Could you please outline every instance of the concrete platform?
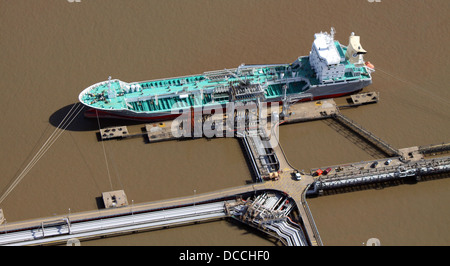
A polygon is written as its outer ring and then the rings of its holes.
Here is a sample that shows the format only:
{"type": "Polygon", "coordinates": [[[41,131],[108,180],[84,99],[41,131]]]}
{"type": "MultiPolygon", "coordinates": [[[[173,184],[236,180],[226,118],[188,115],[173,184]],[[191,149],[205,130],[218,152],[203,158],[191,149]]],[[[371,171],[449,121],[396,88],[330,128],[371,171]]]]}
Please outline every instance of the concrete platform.
{"type": "Polygon", "coordinates": [[[367,92],[369,93],[364,93],[353,95],[351,95],[351,98],[354,105],[360,105],[365,104],[374,103],[378,102],[379,98],[379,93],[377,92],[367,92]]]}
{"type": "Polygon", "coordinates": [[[413,147],[399,149],[400,154],[407,160],[416,161],[424,159],[424,155],[421,153],[420,153],[418,145],[413,147]]]}
{"type": "Polygon", "coordinates": [[[127,206],[128,204],[127,198],[125,192],[122,190],[116,190],[118,191],[114,191],[106,192],[102,193],[103,201],[106,209],[107,208],[114,208],[127,206]]]}
{"type": "Polygon", "coordinates": [[[100,136],[102,140],[117,138],[121,138],[129,136],[129,132],[127,127],[125,126],[120,126],[116,127],[112,127],[101,129],[100,130],[100,136]]]}
{"type": "Polygon", "coordinates": [[[167,121],[163,122],[159,122],[157,123],[147,124],[145,125],[145,129],[147,134],[148,139],[150,143],[162,141],[175,139],[171,131],[171,128],[173,121],[167,121]]]}
{"type": "Polygon", "coordinates": [[[324,100],[309,102],[301,103],[290,105],[288,111],[288,115],[285,119],[285,123],[293,123],[298,122],[318,119],[327,118],[337,113],[338,109],[335,101],[331,99],[326,99],[328,100],[324,100]]]}

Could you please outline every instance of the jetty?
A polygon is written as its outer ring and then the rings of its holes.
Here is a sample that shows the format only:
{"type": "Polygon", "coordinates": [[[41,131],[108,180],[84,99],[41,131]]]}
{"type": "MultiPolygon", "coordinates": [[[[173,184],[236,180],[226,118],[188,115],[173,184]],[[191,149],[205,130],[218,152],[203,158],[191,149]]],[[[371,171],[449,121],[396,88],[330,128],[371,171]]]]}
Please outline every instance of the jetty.
{"type": "MultiPolygon", "coordinates": [[[[450,172],[450,156],[445,156],[450,149],[450,144],[446,143],[397,149],[339,112],[341,108],[349,108],[378,102],[379,94],[373,92],[350,96],[349,105],[338,106],[333,99],[295,103],[287,102],[269,113],[267,120],[256,122],[250,118],[261,113],[260,109],[247,112],[237,113],[233,116],[224,115],[190,116],[183,120],[171,120],[146,124],[142,132],[130,133],[127,127],[112,127],[100,130],[101,141],[143,136],[149,144],[156,142],[203,137],[212,138],[233,136],[241,142],[251,166],[255,183],[186,197],[154,202],[135,204],[129,204],[124,191],[111,191],[102,194],[106,208],[87,212],[71,213],[55,217],[0,224],[0,245],[51,245],[65,243],[71,239],[83,240],[115,235],[152,230],[219,219],[233,219],[264,232],[269,237],[275,238],[285,245],[300,246],[323,246],[321,238],[308,205],[306,198],[326,195],[328,191],[335,191],[340,189],[409,178],[419,179],[426,176],[450,172]],[[380,159],[314,168],[309,171],[299,171],[290,164],[276,133],[278,127],[285,124],[309,121],[320,119],[331,120],[368,143],[387,157],[380,159]],[[207,132],[198,131],[206,123],[214,127],[215,133],[222,132],[211,137],[207,132]],[[184,135],[174,134],[173,128],[183,130],[184,135]],[[241,127],[236,127],[241,121],[241,127]]],[[[0,221],[5,220],[0,208],[0,221]]]]}

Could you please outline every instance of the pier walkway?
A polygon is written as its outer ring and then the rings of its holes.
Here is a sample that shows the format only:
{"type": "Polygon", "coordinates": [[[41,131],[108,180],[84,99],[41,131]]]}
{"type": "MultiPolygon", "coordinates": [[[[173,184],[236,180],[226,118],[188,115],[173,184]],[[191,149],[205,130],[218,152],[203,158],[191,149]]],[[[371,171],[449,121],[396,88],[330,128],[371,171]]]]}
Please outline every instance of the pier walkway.
{"type": "Polygon", "coordinates": [[[0,237],[0,245],[32,245],[64,243],[72,239],[82,240],[87,239],[91,239],[96,237],[117,234],[123,234],[127,232],[134,232],[155,229],[172,226],[177,226],[192,223],[224,218],[225,217],[224,202],[212,203],[152,212],[139,213],[94,220],[81,222],[71,222],[67,217],[60,220],[54,220],[46,224],[42,223],[41,227],[5,233],[0,237]]]}
{"type": "MultiPolygon", "coordinates": [[[[387,158],[381,161],[387,162],[388,160],[392,160],[389,166],[384,164],[384,163],[378,167],[370,168],[358,167],[361,166],[367,165],[367,162],[348,164],[344,166],[340,166],[343,170],[340,172],[321,176],[317,178],[312,187],[313,189],[308,191],[308,195],[317,195],[325,190],[336,189],[347,187],[398,180],[411,177],[415,177],[418,179],[423,176],[442,173],[450,171],[450,157],[443,157],[441,158],[425,159],[403,163],[398,159],[387,158]]],[[[338,168],[333,168],[334,172],[338,168]]],[[[373,165],[376,161],[375,161],[370,164],[373,165]]]]}
{"type": "MultiPolygon", "coordinates": [[[[296,185],[295,192],[301,197],[302,195],[302,189],[306,183],[294,183],[294,180],[284,178],[282,182],[276,182],[272,181],[253,184],[200,194],[193,196],[179,198],[155,202],[130,205],[125,207],[104,209],[96,211],[80,212],[71,214],[18,222],[1,224],[0,229],[0,245],[41,245],[62,243],[68,239],[72,238],[83,239],[89,239],[107,235],[120,234],[131,232],[142,231],[202,221],[227,217],[225,214],[216,214],[211,216],[196,215],[186,219],[177,220],[177,218],[159,221],[155,224],[141,220],[138,225],[131,225],[134,216],[141,214],[149,214],[150,220],[152,213],[162,214],[171,210],[178,210],[182,213],[187,210],[192,212],[194,209],[188,207],[200,206],[209,204],[212,202],[221,201],[223,206],[225,200],[230,201],[244,195],[253,195],[267,190],[278,191],[287,195],[293,192],[292,184],[296,185]],[[89,232],[80,230],[87,227],[89,232]]],[[[299,202],[295,204],[302,204],[302,197],[299,202]]],[[[314,239],[313,244],[319,242],[314,239]]]]}
{"type": "Polygon", "coordinates": [[[364,128],[360,125],[350,119],[339,112],[336,112],[332,117],[337,121],[355,132],[377,147],[389,156],[391,157],[395,156],[399,156],[401,155],[399,151],[380,138],[376,136],[372,133],[364,128]]]}
{"type": "Polygon", "coordinates": [[[96,238],[107,235],[121,234],[142,231],[205,221],[213,219],[219,219],[227,217],[224,211],[224,203],[233,201],[238,197],[254,195],[263,191],[272,190],[287,193],[286,191],[282,191],[283,187],[274,186],[275,182],[265,182],[200,194],[193,196],[148,203],[130,205],[125,207],[104,209],[96,211],[91,211],[11,223],[6,223],[0,226],[0,245],[45,245],[63,243],[69,239],[76,238],[80,240],[96,238]],[[201,206],[214,206],[214,210],[201,206]]]}
{"type": "Polygon", "coordinates": [[[443,143],[439,144],[429,145],[417,147],[417,150],[418,152],[423,154],[424,155],[428,155],[433,154],[446,152],[450,151],[450,143],[443,143]]]}

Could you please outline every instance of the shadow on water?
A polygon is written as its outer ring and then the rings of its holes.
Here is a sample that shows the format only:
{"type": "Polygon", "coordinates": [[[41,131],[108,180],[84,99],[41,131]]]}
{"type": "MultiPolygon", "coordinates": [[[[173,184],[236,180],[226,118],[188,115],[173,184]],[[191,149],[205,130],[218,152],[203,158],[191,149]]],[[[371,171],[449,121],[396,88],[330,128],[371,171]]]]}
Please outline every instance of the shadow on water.
{"type": "MultiPolygon", "coordinates": [[[[87,109],[85,106],[82,111],[77,115],[66,129],[70,131],[92,131],[99,130],[97,119],[93,118],[88,118],[84,117],[84,113],[87,109]]],[[[143,124],[145,123],[141,121],[126,120],[122,119],[106,118],[100,118],[100,122],[101,128],[111,127],[116,126],[127,126],[143,124]]],[[[61,122],[68,113],[76,103],[74,103],[61,108],[52,114],[49,118],[50,124],[56,127],[64,128],[64,125],[59,126],[61,122]]]]}
{"type": "Polygon", "coordinates": [[[104,203],[103,198],[104,197],[100,196],[95,198],[97,206],[98,209],[101,210],[99,209],[104,209],[106,208],[104,203]]]}

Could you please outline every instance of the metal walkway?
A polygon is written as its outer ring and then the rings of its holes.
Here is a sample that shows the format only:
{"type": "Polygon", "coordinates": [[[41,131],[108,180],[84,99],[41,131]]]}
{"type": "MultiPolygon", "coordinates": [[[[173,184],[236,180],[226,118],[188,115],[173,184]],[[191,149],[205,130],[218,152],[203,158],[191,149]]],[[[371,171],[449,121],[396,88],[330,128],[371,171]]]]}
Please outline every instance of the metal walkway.
{"type": "Polygon", "coordinates": [[[352,174],[338,174],[320,177],[313,185],[313,189],[307,192],[309,195],[316,194],[321,190],[329,189],[333,189],[351,186],[367,184],[371,183],[382,182],[399,179],[416,176],[420,176],[450,172],[450,157],[443,157],[445,158],[430,159],[415,161],[394,166],[390,166],[366,172],[362,171],[352,174]]]}
{"type": "Polygon", "coordinates": [[[254,170],[256,175],[257,182],[263,182],[263,177],[267,176],[271,173],[278,171],[280,168],[280,164],[277,156],[272,147],[268,147],[264,144],[267,144],[265,140],[264,142],[259,134],[250,134],[246,131],[242,134],[237,132],[237,135],[241,138],[247,154],[254,170]]]}
{"type": "Polygon", "coordinates": [[[418,147],[419,152],[423,154],[427,154],[436,153],[446,152],[450,151],[450,143],[443,143],[441,144],[437,144],[422,146],[418,147]]]}
{"type": "Polygon", "coordinates": [[[388,155],[388,156],[392,157],[397,156],[401,156],[400,152],[396,149],[378,137],[373,134],[369,131],[365,129],[360,125],[354,122],[354,121],[347,117],[343,115],[338,111],[333,115],[332,116],[335,120],[342,124],[346,126],[353,131],[373,144],[388,155]]]}

